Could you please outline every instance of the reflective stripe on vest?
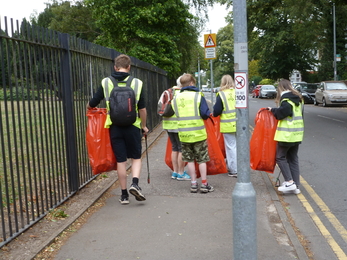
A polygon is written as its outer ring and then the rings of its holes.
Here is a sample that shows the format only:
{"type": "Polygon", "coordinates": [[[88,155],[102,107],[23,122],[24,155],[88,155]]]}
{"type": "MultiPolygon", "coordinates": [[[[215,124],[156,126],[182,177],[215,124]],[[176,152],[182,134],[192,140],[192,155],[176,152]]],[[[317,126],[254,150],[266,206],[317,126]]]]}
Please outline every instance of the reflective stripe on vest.
{"type": "Polygon", "coordinates": [[[207,139],[207,135],[203,119],[200,117],[199,110],[201,100],[201,96],[200,92],[185,91],[178,94],[176,98],[173,101],[173,107],[176,115],[178,119],[178,125],[179,137],[181,142],[193,143],[207,139]]]}
{"type": "Polygon", "coordinates": [[[236,132],[236,120],[237,122],[236,115],[236,111],[235,107],[236,103],[235,98],[235,90],[233,89],[228,89],[226,90],[220,91],[218,94],[220,95],[223,105],[223,109],[222,113],[220,117],[220,132],[223,133],[229,133],[236,132]]]}
{"type": "Polygon", "coordinates": [[[299,106],[296,106],[294,102],[293,102],[288,99],[284,99],[280,102],[286,101],[292,106],[293,110],[293,116],[291,117],[289,116],[284,119],[278,121],[277,129],[276,130],[274,140],[281,142],[300,142],[303,140],[304,132],[304,124],[302,114],[302,104],[301,102],[299,106]]]}
{"type": "MultiPolygon", "coordinates": [[[[171,130],[178,129],[178,120],[176,115],[174,114],[173,116],[169,117],[162,117],[162,125],[163,129],[167,130],[171,130]]],[[[181,89],[175,89],[174,87],[174,99],[178,92],[179,94],[180,90],[181,89]]]]}
{"type": "MultiPolygon", "coordinates": [[[[109,113],[110,109],[109,98],[110,100],[110,94],[114,86],[113,85],[112,80],[107,77],[102,80],[102,86],[104,90],[105,102],[106,100],[107,115],[104,127],[109,128],[112,123],[109,113]]],[[[136,110],[138,115],[138,109],[137,105],[140,97],[140,94],[142,90],[142,81],[136,78],[133,78],[132,83],[131,81],[130,87],[134,90],[135,94],[136,110]]],[[[133,124],[135,126],[139,128],[141,128],[141,120],[138,116],[136,120],[133,124]]],[[[118,87],[123,87],[127,84],[125,83],[118,83],[118,87]]],[[[124,80],[124,81],[128,81],[129,76],[124,80]]]]}

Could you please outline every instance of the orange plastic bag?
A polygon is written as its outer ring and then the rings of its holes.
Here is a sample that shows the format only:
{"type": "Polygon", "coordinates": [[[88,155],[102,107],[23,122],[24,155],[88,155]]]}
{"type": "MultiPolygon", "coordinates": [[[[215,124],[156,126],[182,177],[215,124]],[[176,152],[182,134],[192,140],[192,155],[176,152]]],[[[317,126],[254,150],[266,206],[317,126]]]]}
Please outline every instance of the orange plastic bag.
{"type": "Polygon", "coordinates": [[[226,155],[224,141],[224,137],[222,133],[220,131],[220,116],[216,117],[211,117],[212,120],[214,125],[215,131],[215,132],[219,146],[224,157],[225,159],[226,157],[226,155]]]}
{"type": "Polygon", "coordinates": [[[87,125],[86,138],[88,153],[89,158],[92,169],[94,175],[105,172],[117,169],[117,164],[116,159],[111,146],[110,137],[108,128],[104,128],[104,124],[106,119],[107,110],[104,108],[95,108],[87,111],[88,123],[87,125]]]}
{"type": "Polygon", "coordinates": [[[173,170],[172,157],[171,158],[172,148],[172,144],[170,139],[168,136],[167,141],[166,151],[165,158],[165,162],[168,167],[172,170],[173,170]]]}
{"type": "Polygon", "coordinates": [[[273,173],[275,168],[276,162],[276,149],[277,141],[274,140],[274,136],[276,131],[278,121],[273,115],[270,111],[265,108],[261,108],[258,112],[255,119],[255,126],[250,142],[250,165],[253,170],[265,171],[266,172],[273,173]]]}
{"type": "MultiPolygon", "coordinates": [[[[170,138],[168,137],[166,149],[165,158],[165,162],[168,167],[173,171],[172,156],[171,158],[172,150],[172,144],[170,138]]],[[[187,165],[187,162],[184,164],[187,165]]]]}
{"type": "MultiPolygon", "coordinates": [[[[207,169],[207,175],[214,175],[226,173],[228,172],[226,166],[225,157],[222,152],[220,145],[217,139],[218,132],[216,132],[215,124],[213,119],[211,118],[206,119],[208,120],[204,120],[205,127],[207,132],[207,136],[208,150],[210,159],[211,160],[206,163],[207,169]]],[[[196,165],[196,170],[197,178],[201,177],[200,176],[199,168],[197,162],[196,165]]],[[[224,146],[224,138],[223,140],[223,148],[224,146]]]]}

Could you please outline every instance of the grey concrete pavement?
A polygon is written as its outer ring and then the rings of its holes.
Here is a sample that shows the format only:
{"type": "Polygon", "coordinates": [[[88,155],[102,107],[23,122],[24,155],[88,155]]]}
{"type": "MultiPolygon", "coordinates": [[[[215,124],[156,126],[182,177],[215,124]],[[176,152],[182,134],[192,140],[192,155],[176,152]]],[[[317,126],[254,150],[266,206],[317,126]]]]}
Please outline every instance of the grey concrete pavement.
{"type": "MultiPolygon", "coordinates": [[[[118,201],[120,194],[120,189],[113,190],[114,196],[108,199],[105,206],[91,216],[87,223],[67,240],[54,258],[58,260],[75,259],[115,259],[128,260],[132,259],[153,260],[167,260],[180,259],[184,260],[205,259],[233,259],[233,247],[232,192],[237,179],[223,174],[207,176],[209,183],[215,188],[214,192],[206,194],[199,193],[195,194],[190,193],[190,182],[173,180],[170,177],[171,172],[164,161],[167,138],[167,134],[159,127],[148,136],[149,145],[148,154],[149,160],[150,184],[147,183],[147,172],[146,154],[144,153],[142,173],[139,185],[148,200],[139,202],[130,194],[130,205],[121,205],[118,201]]],[[[295,232],[287,216],[267,174],[262,172],[251,171],[251,181],[256,192],[257,208],[257,251],[258,259],[264,260],[269,259],[309,259],[295,232]]],[[[300,231],[308,237],[313,236],[317,244],[314,248],[316,259],[336,259],[334,255],[323,238],[319,235],[309,215],[305,212],[295,196],[289,196],[290,203],[297,222],[305,224],[300,231]]],[[[128,186],[131,181],[131,176],[128,177],[128,186]]]]}

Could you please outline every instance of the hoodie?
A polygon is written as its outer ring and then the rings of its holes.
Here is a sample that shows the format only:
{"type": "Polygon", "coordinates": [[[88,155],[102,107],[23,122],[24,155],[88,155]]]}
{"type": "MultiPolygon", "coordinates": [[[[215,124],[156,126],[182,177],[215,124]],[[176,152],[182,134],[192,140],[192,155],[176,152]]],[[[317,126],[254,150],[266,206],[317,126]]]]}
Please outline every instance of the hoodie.
{"type": "Polygon", "coordinates": [[[293,102],[296,106],[299,106],[301,101],[300,97],[296,95],[289,91],[284,91],[281,96],[280,103],[280,107],[276,108],[271,108],[271,111],[277,120],[281,120],[289,116],[292,116],[293,114],[293,110],[291,104],[290,104],[286,101],[284,101],[282,102],[283,99],[288,99],[293,102]]]}
{"type": "MultiPolygon", "coordinates": [[[[289,116],[293,116],[293,110],[292,105],[285,101],[282,102],[283,99],[288,99],[293,102],[296,106],[299,106],[301,101],[300,97],[296,95],[289,91],[284,91],[281,96],[280,103],[280,107],[276,108],[271,108],[271,111],[277,120],[281,120],[289,116]]],[[[279,145],[284,146],[292,146],[302,143],[300,142],[289,143],[285,142],[278,142],[279,145]]],[[[302,113],[303,115],[303,110],[302,113]]]]}
{"type": "MultiPolygon", "coordinates": [[[[90,107],[95,107],[105,98],[104,94],[104,90],[102,86],[100,86],[97,91],[89,102],[90,107]]],[[[122,81],[131,74],[124,72],[118,72],[114,71],[111,75],[112,76],[117,80],[120,81],[122,81]]],[[[138,109],[146,108],[145,107],[144,91],[141,91],[140,98],[137,105],[138,105],[138,109]]]]}
{"type": "MultiPolygon", "coordinates": [[[[201,118],[204,120],[208,119],[211,113],[209,109],[205,98],[203,94],[202,93],[200,105],[199,109],[201,118]]],[[[197,87],[193,86],[189,86],[185,87],[182,87],[180,92],[189,91],[199,92],[199,89],[197,87]]]]}

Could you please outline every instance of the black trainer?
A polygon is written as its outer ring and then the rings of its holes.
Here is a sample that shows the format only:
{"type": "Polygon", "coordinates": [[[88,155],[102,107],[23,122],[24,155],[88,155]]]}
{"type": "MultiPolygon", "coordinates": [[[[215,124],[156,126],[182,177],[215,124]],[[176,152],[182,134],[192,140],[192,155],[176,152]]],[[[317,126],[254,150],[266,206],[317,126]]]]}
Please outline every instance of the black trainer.
{"type": "Polygon", "coordinates": [[[141,193],[142,190],[141,189],[137,184],[133,183],[129,189],[129,192],[133,195],[134,195],[137,201],[144,201],[146,200],[145,196],[141,193]]]}
{"type": "Polygon", "coordinates": [[[210,185],[209,184],[205,185],[202,184],[200,190],[201,193],[206,193],[215,191],[214,190],[214,188],[210,185]]]}
{"type": "Polygon", "coordinates": [[[119,202],[123,205],[129,204],[129,196],[127,195],[121,195],[121,199],[120,197],[119,202]]]}

